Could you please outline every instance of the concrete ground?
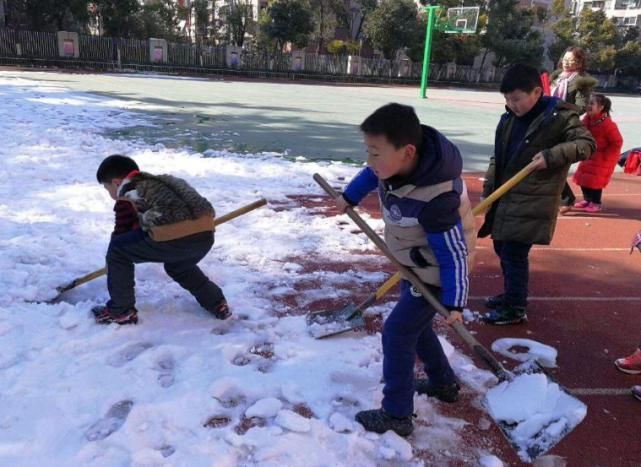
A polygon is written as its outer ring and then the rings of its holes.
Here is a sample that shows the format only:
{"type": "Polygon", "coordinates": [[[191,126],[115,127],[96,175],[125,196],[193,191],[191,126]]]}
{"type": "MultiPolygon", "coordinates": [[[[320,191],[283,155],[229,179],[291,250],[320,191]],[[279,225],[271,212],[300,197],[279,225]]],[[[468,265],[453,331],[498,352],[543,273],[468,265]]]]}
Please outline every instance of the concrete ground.
{"type": "MultiPolygon", "coordinates": [[[[289,155],[318,159],[365,160],[365,153],[358,127],[364,118],[381,105],[394,101],[414,106],[422,122],[437,128],[458,145],[464,155],[466,171],[483,171],[492,152],[495,127],[504,108],[502,96],[498,92],[435,88],[429,90],[427,100],[419,99],[419,87],[353,86],[251,81],[232,81],[147,74],[98,74],[18,71],[8,70],[9,75],[60,84],[75,90],[144,102],[158,107],[154,113],[163,117],[164,129],[135,128],[122,131],[120,136],[138,136],[170,146],[192,146],[197,150],[229,148],[238,151],[287,151],[289,155]]],[[[613,101],[614,117],[624,137],[624,149],[641,146],[641,126],[640,97],[615,97],[613,101]]]]}

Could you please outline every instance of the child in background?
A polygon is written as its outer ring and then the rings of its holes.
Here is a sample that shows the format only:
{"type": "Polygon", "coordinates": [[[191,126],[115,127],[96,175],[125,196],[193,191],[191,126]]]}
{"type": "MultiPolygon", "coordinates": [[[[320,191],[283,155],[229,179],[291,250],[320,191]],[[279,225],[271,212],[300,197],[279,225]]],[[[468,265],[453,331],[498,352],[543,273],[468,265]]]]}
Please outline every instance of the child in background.
{"type": "Polygon", "coordinates": [[[491,235],[495,252],[499,258],[503,276],[503,293],[489,298],[484,305],[493,310],[485,318],[486,322],[496,325],[517,324],[527,319],[526,311],[529,279],[529,253],[533,244],[547,245],[551,242],[555,229],[561,194],[570,165],[575,162],[586,159],[594,151],[595,143],[589,132],[581,122],[575,107],[556,97],[543,96],[541,79],[536,69],[527,65],[517,64],[508,69],[502,81],[500,91],[505,97],[507,112],[500,117],[495,136],[495,146],[485,178],[482,197],[487,197],[503,183],[533,161],[536,165],[535,171],[495,203],[485,217],[485,221],[479,232],[480,237],[491,235]]]}
{"type": "Polygon", "coordinates": [[[618,128],[610,116],[611,100],[602,94],[593,94],[590,98],[586,114],[582,121],[594,137],[597,146],[595,151],[590,158],[581,162],[573,178],[574,182],[582,188],[584,200],[576,203],[572,208],[590,213],[595,213],[602,210],[602,191],[608,185],[620,156],[623,140],[618,128]]]}

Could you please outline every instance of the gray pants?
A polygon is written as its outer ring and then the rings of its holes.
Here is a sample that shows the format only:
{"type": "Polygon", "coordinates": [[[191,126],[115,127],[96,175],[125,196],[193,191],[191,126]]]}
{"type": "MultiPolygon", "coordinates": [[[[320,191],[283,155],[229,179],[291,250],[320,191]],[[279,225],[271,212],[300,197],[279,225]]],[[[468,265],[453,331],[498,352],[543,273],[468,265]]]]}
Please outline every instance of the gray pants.
{"type": "Polygon", "coordinates": [[[110,242],[106,258],[108,273],[107,279],[110,298],[108,306],[114,316],[125,312],[135,305],[135,295],[134,264],[154,262],[155,263],[164,263],[165,272],[182,287],[190,292],[202,307],[212,312],[225,297],[221,289],[201,271],[197,264],[211,249],[214,243],[214,232],[206,232],[175,240],[164,242],[156,242],[146,233],[138,229],[113,238],[110,242]]]}

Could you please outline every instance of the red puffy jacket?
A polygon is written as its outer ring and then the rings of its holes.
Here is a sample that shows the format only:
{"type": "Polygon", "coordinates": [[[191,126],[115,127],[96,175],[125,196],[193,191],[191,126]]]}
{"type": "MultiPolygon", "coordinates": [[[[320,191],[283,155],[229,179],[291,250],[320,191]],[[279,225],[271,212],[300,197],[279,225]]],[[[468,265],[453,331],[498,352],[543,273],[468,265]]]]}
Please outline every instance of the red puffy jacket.
{"type": "Polygon", "coordinates": [[[583,122],[595,139],[597,146],[596,150],[589,159],[581,162],[573,178],[574,182],[582,187],[593,189],[602,189],[607,186],[613,173],[620,156],[620,152],[623,144],[623,140],[618,128],[609,116],[603,114],[593,119],[587,115],[583,118],[583,122]]]}

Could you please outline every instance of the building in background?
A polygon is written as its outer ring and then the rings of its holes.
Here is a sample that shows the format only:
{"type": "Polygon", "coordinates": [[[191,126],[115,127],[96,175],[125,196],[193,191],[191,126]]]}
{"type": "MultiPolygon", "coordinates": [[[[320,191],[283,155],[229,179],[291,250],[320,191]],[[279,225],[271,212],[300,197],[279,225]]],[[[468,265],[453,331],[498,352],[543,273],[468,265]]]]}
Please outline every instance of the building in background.
{"type": "Polygon", "coordinates": [[[579,15],[582,10],[586,8],[590,8],[594,11],[602,10],[607,17],[615,20],[618,26],[627,28],[632,27],[641,28],[641,0],[573,0],[571,8],[572,15],[579,15]]]}

